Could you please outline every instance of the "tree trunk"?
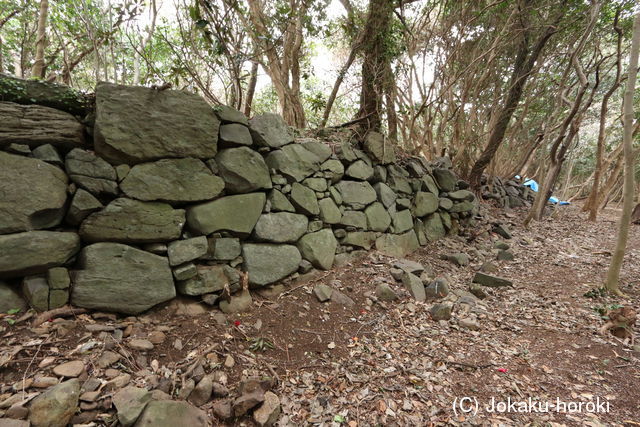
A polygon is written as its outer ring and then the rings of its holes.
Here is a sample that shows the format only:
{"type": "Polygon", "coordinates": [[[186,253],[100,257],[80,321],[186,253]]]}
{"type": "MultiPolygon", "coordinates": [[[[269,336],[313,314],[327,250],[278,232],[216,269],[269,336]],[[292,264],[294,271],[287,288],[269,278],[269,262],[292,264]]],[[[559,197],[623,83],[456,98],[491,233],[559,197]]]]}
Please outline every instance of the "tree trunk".
{"type": "Polygon", "coordinates": [[[355,118],[368,118],[360,122],[360,128],[363,134],[370,130],[379,131],[382,123],[382,107],[387,81],[387,65],[390,59],[385,47],[389,43],[386,39],[389,34],[393,10],[393,2],[386,0],[370,0],[363,35],[363,59],[361,79],[362,83],[360,97],[360,108],[355,118]]]}
{"type": "MultiPolygon", "coordinates": [[[[506,131],[512,116],[520,101],[526,82],[531,73],[538,58],[547,42],[556,31],[556,24],[564,13],[564,9],[558,16],[553,24],[548,25],[546,29],[533,46],[529,46],[528,41],[531,32],[531,28],[522,28],[523,32],[508,90],[497,119],[488,139],[487,146],[473,166],[469,175],[469,181],[471,186],[475,191],[479,191],[482,174],[494,157],[504,139],[506,131]]],[[[527,11],[521,10],[521,22],[525,22],[529,19],[527,11]]],[[[524,1],[525,8],[529,6],[530,1],[524,1]]]]}
{"type": "Polygon", "coordinates": [[[4,74],[0,74],[0,101],[8,101],[26,105],[35,104],[46,106],[71,113],[72,115],[84,116],[93,109],[94,100],[92,96],[75,90],[67,86],[35,80],[26,80],[20,79],[4,74]]]}
{"type": "Polygon", "coordinates": [[[640,12],[635,17],[634,22],[632,43],[628,68],[628,76],[623,104],[624,127],[623,132],[624,156],[625,162],[623,196],[624,200],[619,226],[619,231],[616,246],[608,272],[605,286],[608,291],[617,295],[623,295],[619,287],[619,276],[626,249],[633,207],[634,187],[634,170],[635,162],[633,150],[633,124],[634,116],[633,101],[637,76],[638,60],[640,48],[640,12]]]}
{"type": "Polygon", "coordinates": [[[46,42],[46,30],[48,10],[48,0],[41,0],[38,21],[35,58],[31,73],[31,77],[43,79],[45,75],[44,58],[44,54],[46,42]]]}
{"type": "Polygon", "coordinates": [[[257,82],[258,70],[259,65],[257,61],[253,61],[251,67],[250,78],[246,92],[245,100],[244,111],[245,116],[250,117],[252,112],[252,105],[256,87],[257,82]]]}
{"type": "Polygon", "coordinates": [[[598,136],[596,154],[596,163],[592,189],[586,202],[583,207],[583,211],[589,211],[589,221],[596,221],[598,209],[598,194],[600,190],[600,184],[602,179],[606,132],[606,118],[608,110],[608,104],[609,100],[621,84],[621,49],[622,39],[623,33],[618,24],[619,17],[621,9],[618,6],[614,20],[614,29],[617,34],[616,76],[613,84],[603,97],[601,104],[598,136]]]}

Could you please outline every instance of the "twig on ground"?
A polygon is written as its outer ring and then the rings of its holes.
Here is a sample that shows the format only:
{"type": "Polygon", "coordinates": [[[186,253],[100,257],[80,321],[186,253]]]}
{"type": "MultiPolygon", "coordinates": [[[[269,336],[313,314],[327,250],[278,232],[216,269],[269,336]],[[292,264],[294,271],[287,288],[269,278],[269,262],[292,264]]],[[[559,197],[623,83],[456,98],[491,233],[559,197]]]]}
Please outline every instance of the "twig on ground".
{"type": "Polygon", "coordinates": [[[74,308],[70,306],[64,306],[59,308],[47,311],[40,314],[36,317],[32,323],[32,327],[37,327],[39,326],[48,320],[58,317],[62,317],[80,314],[86,313],[88,310],[81,308],[74,308]]]}

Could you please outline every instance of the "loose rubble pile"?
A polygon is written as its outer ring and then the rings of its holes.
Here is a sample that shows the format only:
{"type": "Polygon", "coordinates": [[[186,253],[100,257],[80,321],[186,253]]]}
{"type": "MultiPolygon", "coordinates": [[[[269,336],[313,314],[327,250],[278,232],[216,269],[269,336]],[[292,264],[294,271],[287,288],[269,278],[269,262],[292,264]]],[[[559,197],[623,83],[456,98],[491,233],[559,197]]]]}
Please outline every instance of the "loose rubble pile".
{"type": "Polygon", "coordinates": [[[499,207],[506,208],[517,208],[531,205],[535,197],[535,192],[530,188],[515,180],[504,180],[499,177],[491,177],[491,185],[489,185],[487,176],[483,176],[481,181],[482,185],[481,190],[482,198],[486,200],[495,200],[499,207]]]}
{"type": "MultiPolygon", "coordinates": [[[[0,248],[0,293],[5,296],[0,303],[0,312],[25,307],[17,291],[37,311],[53,310],[70,302],[73,306],[129,314],[138,314],[179,294],[197,297],[226,311],[245,310],[251,302],[250,293],[241,290],[240,273],[246,271],[250,288],[260,288],[313,268],[327,270],[370,248],[399,257],[472,223],[478,204],[465,182],[457,179],[445,157],[432,164],[420,158],[397,160],[393,148],[382,134],[370,133],[359,149],[346,140],[335,147],[310,138],[297,139],[279,116],[269,113],[249,119],[227,107],[212,109],[202,98],[183,92],[104,84],[97,86],[95,116],[81,121],[67,113],[42,106],[0,102],[0,106],[9,124],[0,131],[0,248]]],[[[525,191],[508,185],[509,197],[513,191],[525,191]]]]}

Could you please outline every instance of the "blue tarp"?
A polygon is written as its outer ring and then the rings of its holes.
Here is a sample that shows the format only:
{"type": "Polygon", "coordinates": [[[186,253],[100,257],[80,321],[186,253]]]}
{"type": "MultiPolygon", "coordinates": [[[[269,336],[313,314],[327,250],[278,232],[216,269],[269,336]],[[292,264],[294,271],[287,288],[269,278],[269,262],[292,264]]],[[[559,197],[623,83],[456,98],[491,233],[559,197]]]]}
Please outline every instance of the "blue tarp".
{"type": "MultiPolygon", "coordinates": [[[[527,179],[524,183],[523,185],[527,186],[533,190],[534,192],[538,192],[539,190],[539,186],[537,182],[535,180],[531,179],[527,179]]],[[[571,203],[567,201],[561,201],[557,198],[553,196],[549,198],[549,202],[553,204],[564,205],[568,205],[571,203]]]]}

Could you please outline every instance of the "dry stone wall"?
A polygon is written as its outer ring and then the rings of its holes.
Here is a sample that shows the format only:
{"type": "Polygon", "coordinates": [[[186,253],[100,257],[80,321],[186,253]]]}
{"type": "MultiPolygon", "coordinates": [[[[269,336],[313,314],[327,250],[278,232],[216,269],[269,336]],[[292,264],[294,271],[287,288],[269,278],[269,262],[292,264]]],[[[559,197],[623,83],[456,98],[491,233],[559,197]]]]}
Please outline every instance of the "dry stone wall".
{"type": "Polygon", "coordinates": [[[313,139],[297,139],[278,114],[262,114],[249,119],[229,107],[212,108],[197,95],[102,83],[97,87],[95,118],[86,126],[72,115],[46,107],[0,102],[4,123],[0,130],[0,311],[26,307],[23,299],[40,312],[69,303],[81,307],[131,314],[139,313],[181,294],[196,297],[227,310],[243,310],[249,293],[241,289],[241,272],[247,272],[249,288],[265,287],[296,273],[339,266],[359,252],[373,248],[398,258],[471,222],[478,204],[466,183],[456,177],[447,158],[431,164],[421,158],[397,160],[393,148],[381,134],[371,133],[358,148],[346,141],[335,147],[313,139]]]}

